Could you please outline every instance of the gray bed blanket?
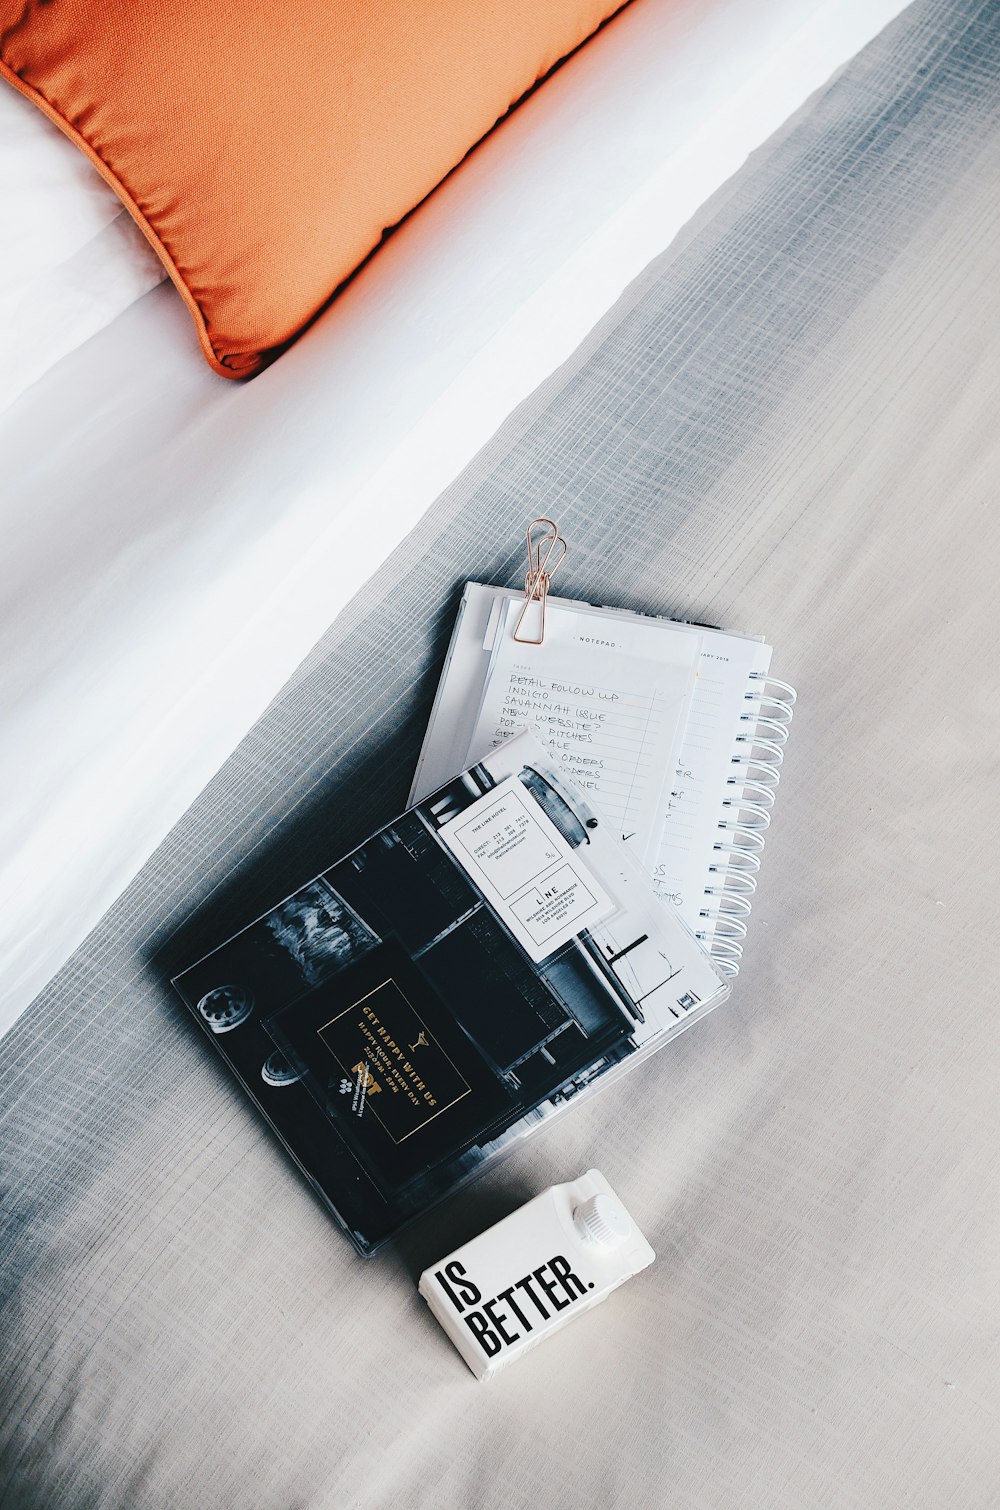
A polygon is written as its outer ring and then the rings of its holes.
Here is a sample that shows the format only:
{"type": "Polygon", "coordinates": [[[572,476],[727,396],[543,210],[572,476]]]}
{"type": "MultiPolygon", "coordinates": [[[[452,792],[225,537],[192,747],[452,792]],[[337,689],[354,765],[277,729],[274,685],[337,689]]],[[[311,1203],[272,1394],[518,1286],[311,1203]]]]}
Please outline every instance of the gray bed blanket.
{"type": "Polygon", "coordinates": [[[142,873],[0,1048],[3,1338],[0,1503],[48,1510],[371,1506],[984,1507],[1000,1504],[996,866],[1000,387],[1000,4],[920,0],[756,155],[626,295],[571,362],[525,403],[337,622],[142,873]],[[524,521],[539,511],[559,517],[571,546],[559,590],[764,633],[801,695],[740,977],[730,1004],[615,1087],[567,1117],[369,1263],[358,1260],[191,1026],[168,985],[169,975],[342,852],[403,804],[463,577],[517,581],[524,521]],[[655,1267],[487,1388],[476,1385],[418,1301],[412,1279],[422,1266],[541,1187],[593,1165],[620,1191],[659,1254],[655,1267]]]}

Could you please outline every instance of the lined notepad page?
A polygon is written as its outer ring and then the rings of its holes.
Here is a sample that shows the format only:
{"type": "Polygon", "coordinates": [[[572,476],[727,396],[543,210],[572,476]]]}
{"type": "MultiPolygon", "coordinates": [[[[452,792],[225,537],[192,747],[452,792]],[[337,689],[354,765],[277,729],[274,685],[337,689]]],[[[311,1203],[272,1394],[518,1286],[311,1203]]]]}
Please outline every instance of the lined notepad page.
{"type": "Polygon", "coordinates": [[[739,740],[751,736],[758,715],[755,697],[770,666],[771,647],[760,642],[709,631],[702,636],[695,686],[673,781],[668,794],[658,852],[652,868],[656,892],[676,905],[685,921],[696,933],[711,932],[711,921],[702,914],[715,911],[705,889],[717,884],[715,866],[725,866],[727,853],[716,849],[717,844],[729,842],[730,832],[719,825],[735,821],[736,810],[725,805],[739,790],[738,777],[742,767],[733,763],[734,756],[750,753],[749,742],[741,748],[739,740]]]}
{"type": "Polygon", "coordinates": [[[583,608],[548,606],[544,646],[519,644],[512,636],[524,602],[506,602],[488,626],[486,641],[492,651],[481,707],[465,758],[470,764],[526,726],[535,727],[578,785],[592,794],[599,809],[651,869],[660,855],[665,806],[680,752],[696,678],[700,638],[688,633],[664,634],[661,621],[619,618],[583,608]]]}

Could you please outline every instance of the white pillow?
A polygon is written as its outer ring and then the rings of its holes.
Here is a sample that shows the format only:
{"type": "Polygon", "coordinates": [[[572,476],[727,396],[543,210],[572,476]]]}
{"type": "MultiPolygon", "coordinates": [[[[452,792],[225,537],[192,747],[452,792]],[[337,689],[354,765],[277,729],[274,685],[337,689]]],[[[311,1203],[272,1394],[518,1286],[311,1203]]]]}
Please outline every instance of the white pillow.
{"type": "Polygon", "coordinates": [[[31,102],[0,80],[0,332],[0,411],[10,406],[28,386],[165,277],[164,268],[120,202],[89,161],[31,102]]]}

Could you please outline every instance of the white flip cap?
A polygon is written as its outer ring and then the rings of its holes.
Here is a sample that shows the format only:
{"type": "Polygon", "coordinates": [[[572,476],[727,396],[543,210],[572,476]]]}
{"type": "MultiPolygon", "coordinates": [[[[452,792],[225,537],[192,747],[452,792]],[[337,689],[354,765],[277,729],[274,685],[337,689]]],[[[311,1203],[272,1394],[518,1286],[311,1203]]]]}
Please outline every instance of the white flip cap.
{"type": "Polygon", "coordinates": [[[629,1236],[632,1230],[631,1220],[619,1200],[611,1194],[599,1193],[592,1196],[574,1210],[573,1219],[588,1239],[608,1248],[617,1247],[629,1236]]]}

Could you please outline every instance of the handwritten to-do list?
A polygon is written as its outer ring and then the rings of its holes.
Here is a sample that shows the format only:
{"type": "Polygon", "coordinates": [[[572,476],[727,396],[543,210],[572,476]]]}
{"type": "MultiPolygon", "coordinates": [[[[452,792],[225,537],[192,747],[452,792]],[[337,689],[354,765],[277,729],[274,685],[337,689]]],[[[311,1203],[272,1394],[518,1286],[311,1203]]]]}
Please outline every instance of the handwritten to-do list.
{"type": "Polygon", "coordinates": [[[694,677],[698,637],[680,634],[666,640],[655,623],[610,623],[598,616],[548,609],[544,646],[519,645],[512,636],[520,604],[510,604],[495,632],[493,659],[468,757],[473,762],[525,727],[534,727],[579,786],[593,794],[596,807],[643,859],[656,848],[664,822],[664,793],[674,772],[677,751],[694,677]]]}

